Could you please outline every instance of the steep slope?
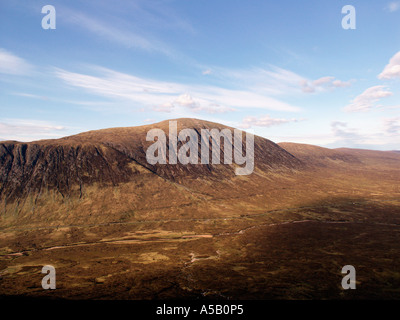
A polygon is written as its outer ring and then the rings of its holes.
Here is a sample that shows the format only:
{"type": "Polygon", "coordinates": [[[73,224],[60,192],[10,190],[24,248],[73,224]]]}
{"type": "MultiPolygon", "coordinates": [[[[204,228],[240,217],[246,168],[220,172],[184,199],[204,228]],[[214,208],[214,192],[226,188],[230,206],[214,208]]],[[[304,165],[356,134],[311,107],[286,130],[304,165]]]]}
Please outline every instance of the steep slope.
{"type": "MultiPolygon", "coordinates": [[[[147,132],[155,128],[163,130],[166,134],[168,142],[169,120],[157,124],[138,127],[108,129],[88,132],[55,140],[45,140],[28,143],[12,142],[4,142],[0,144],[0,175],[1,179],[0,194],[11,199],[31,193],[40,192],[44,189],[55,189],[63,194],[77,186],[81,190],[83,186],[95,183],[116,185],[121,182],[127,182],[133,176],[144,170],[150,171],[169,180],[181,182],[185,179],[198,177],[221,178],[233,177],[235,165],[200,164],[201,139],[200,135],[201,129],[229,129],[233,132],[233,128],[226,127],[219,124],[193,119],[178,119],[178,132],[183,129],[191,128],[195,129],[198,135],[199,164],[154,164],[149,164],[146,158],[146,150],[154,142],[146,141],[147,132]]],[[[295,169],[301,167],[301,162],[289,153],[271,141],[260,137],[255,137],[254,150],[255,165],[258,170],[279,169],[295,169]]],[[[221,143],[220,148],[221,160],[223,161],[225,146],[221,143]]],[[[243,135],[242,150],[246,150],[245,140],[243,135]]],[[[212,144],[209,145],[209,155],[212,151],[212,144]]]]}
{"type": "MultiPolygon", "coordinates": [[[[168,142],[169,134],[169,120],[155,124],[137,127],[115,128],[87,132],[55,140],[44,140],[26,143],[8,141],[0,144],[0,195],[3,215],[0,219],[4,223],[19,224],[43,221],[57,221],[73,223],[87,219],[95,221],[114,221],[131,217],[134,212],[146,210],[146,219],[161,212],[156,213],[157,208],[168,208],[176,216],[177,207],[191,205],[210,199],[246,198],[259,192],[260,185],[276,185],[275,181],[303,168],[304,164],[288,152],[269,140],[256,136],[254,140],[254,173],[248,176],[236,176],[235,169],[240,166],[234,163],[230,164],[149,164],[146,158],[146,151],[155,141],[146,141],[147,133],[152,129],[160,129],[164,131],[168,142]]],[[[229,130],[233,133],[234,129],[215,123],[194,119],[177,119],[178,132],[185,128],[194,129],[198,137],[199,163],[201,156],[201,129],[229,130]]],[[[192,209],[191,214],[195,215],[198,210],[203,217],[213,213],[212,207],[202,208],[192,209]]],[[[225,144],[221,143],[219,152],[224,160],[225,144]]],[[[246,150],[246,140],[243,134],[242,150],[246,150]]],[[[209,143],[209,156],[211,156],[213,143],[209,143]]],[[[240,200],[234,204],[240,206],[240,200]]]]}
{"type": "Polygon", "coordinates": [[[128,180],[129,176],[138,172],[127,167],[129,159],[114,149],[105,147],[100,144],[58,144],[56,140],[54,143],[11,143],[7,142],[0,144],[0,175],[1,179],[0,194],[10,199],[14,199],[32,193],[39,193],[45,189],[55,189],[63,195],[78,186],[81,192],[83,186],[96,182],[114,184],[128,180]]]}
{"type": "MultiPolygon", "coordinates": [[[[220,131],[227,129],[233,134],[234,128],[229,127],[216,123],[195,119],[184,119],[169,120],[151,125],[137,127],[108,129],[83,133],[72,137],[64,138],[68,141],[73,141],[77,143],[101,143],[122,153],[131,159],[161,176],[173,180],[181,180],[186,177],[194,177],[208,175],[215,176],[220,178],[219,174],[233,176],[234,174],[234,165],[212,165],[210,160],[210,165],[201,164],[201,129],[216,129],[220,131]],[[169,148],[168,144],[169,134],[169,123],[172,121],[177,121],[177,133],[184,129],[194,129],[198,137],[198,164],[194,165],[170,164],[168,157],[169,148]],[[146,141],[146,135],[152,129],[160,129],[166,134],[167,146],[167,161],[168,165],[150,165],[146,159],[146,150],[153,142],[146,141]]],[[[301,167],[302,163],[288,152],[271,141],[261,137],[255,136],[254,143],[254,152],[255,166],[262,170],[266,170],[274,168],[282,168],[295,169],[301,167]]],[[[225,147],[222,142],[220,146],[221,164],[225,153],[225,147]]],[[[246,149],[246,141],[244,134],[241,147],[244,153],[246,149]]],[[[210,143],[209,150],[210,156],[212,152],[212,146],[210,143]]],[[[178,144],[178,149],[181,145],[182,144],[178,144]]]]}

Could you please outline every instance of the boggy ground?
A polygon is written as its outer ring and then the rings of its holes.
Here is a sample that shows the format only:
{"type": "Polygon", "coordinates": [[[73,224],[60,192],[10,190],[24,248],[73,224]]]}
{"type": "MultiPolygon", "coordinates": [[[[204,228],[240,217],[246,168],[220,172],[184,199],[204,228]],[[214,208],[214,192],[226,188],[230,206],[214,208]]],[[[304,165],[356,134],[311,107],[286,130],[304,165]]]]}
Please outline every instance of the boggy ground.
{"type": "Polygon", "coordinates": [[[371,199],[337,198],[296,208],[290,208],[239,217],[235,216],[218,219],[184,219],[173,221],[119,222],[114,224],[18,230],[3,232],[0,237],[1,256],[0,261],[0,294],[4,297],[20,296],[27,297],[45,297],[75,299],[278,299],[400,299],[400,203],[398,199],[371,199]],[[53,265],[56,269],[57,290],[43,290],[41,286],[41,268],[45,265],[53,265]],[[344,265],[353,265],[357,272],[357,290],[343,290],[341,286],[342,277],[341,270],[344,265]]]}

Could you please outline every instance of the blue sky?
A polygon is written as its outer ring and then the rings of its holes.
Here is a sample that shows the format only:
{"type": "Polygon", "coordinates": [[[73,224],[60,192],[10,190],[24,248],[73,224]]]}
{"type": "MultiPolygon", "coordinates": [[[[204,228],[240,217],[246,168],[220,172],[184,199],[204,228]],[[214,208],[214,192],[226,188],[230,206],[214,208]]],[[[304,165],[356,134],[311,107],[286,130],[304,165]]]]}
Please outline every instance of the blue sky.
{"type": "Polygon", "coordinates": [[[25,141],[60,137],[94,129],[148,124],[172,118],[190,117],[213,121],[248,130],[276,142],[290,141],[330,147],[352,147],[385,150],[400,149],[400,1],[339,1],[317,0],[251,1],[227,0],[205,1],[174,0],[152,1],[97,0],[65,1],[0,0],[0,138],[25,141]],[[349,4],[356,8],[356,30],[342,29],[342,7],[349,4]],[[51,4],[56,10],[56,29],[42,29],[42,8],[51,4]]]}

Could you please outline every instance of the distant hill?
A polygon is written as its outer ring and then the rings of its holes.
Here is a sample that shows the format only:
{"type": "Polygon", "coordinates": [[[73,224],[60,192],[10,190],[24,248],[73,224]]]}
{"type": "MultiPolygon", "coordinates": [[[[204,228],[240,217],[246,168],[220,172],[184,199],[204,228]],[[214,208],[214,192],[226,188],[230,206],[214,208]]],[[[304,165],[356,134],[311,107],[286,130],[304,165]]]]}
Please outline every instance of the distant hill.
{"type": "Polygon", "coordinates": [[[345,167],[350,165],[353,166],[369,166],[380,167],[382,170],[385,166],[394,167],[398,165],[400,160],[399,151],[389,152],[363,149],[341,148],[331,149],[307,144],[289,143],[278,143],[283,148],[308,165],[313,165],[327,167],[335,167],[340,166],[345,167]]]}
{"type": "Polygon", "coordinates": [[[309,165],[327,166],[337,164],[360,164],[360,159],[355,155],[350,152],[344,152],[339,149],[330,149],[312,145],[305,144],[291,143],[287,143],[279,143],[280,146],[286,150],[305,163],[309,165]]]}

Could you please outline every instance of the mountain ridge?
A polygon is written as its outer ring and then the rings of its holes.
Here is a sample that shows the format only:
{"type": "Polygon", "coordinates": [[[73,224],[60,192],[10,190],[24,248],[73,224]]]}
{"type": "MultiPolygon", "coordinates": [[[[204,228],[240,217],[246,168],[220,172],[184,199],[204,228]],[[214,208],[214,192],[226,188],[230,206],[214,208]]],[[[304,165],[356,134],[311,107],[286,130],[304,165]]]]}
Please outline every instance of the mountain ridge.
{"type": "MultiPolygon", "coordinates": [[[[140,166],[162,177],[175,181],[183,178],[188,175],[207,175],[213,173],[232,176],[233,172],[232,165],[227,166],[209,165],[179,165],[152,165],[147,162],[145,150],[153,143],[146,141],[146,133],[153,128],[164,130],[168,138],[167,125],[169,121],[178,121],[178,131],[184,128],[207,129],[234,129],[215,123],[193,119],[178,119],[165,121],[152,125],[94,130],[58,139],[33,141],[28,143],[22,142],[0,142],[1,181],[0,196],[10,187],[13,191],[7,195],[13,197],[12,192],[19,196],[23,192],[24,186],[33,187],[34,191],[40,192],[42,183],[58,190],[62,193],[66,191],[64,187],[68,187],[72,183],[80,185],[85,183],[108,182],[115,185],[119,182],[127,182],[132,175],[138,174],[140,166]]],[[[273,166],[277,167],[285,165],[289,168],[296,168],[301,166],[301,162],[292,155],[271,141],[255,136],[255,156],[257,160],[256,165],[266,168],[273,166]]],[[[221,159],[224,153],[223,145],[221,143],[221,159]]],[[[243,140],[243,148],[245,144],[243,140]]]]}
{"type": "MultiPolygon", "coordinates": [[[[254,136],[254,170],[251,175],[239,176],[235,174],[236,164],[149,164],[146,159],[146,150],[155,141],[146,141],[147,132],[152,129],[163,129],[168,140],[168,121],[178,121],[178,131],[184,128],[194,128],[198,136],[202,129],[220,129],[233,128],[211,122],[186,118],[165,121],[151,125],[95,130],[63,138],[26,143],[22,142],[0,142],[0,226],[25,225],[45,226],[57,224],[105,223],[130,220],[136,221],[187,217],[196,218],[220,217],[229,212],[240,217],[245,211],[253,214],[285,206],[293,206],[318,200],[331,194],[347,194],[348,190],[358,184],[357,195],[369,194],[367,175],[374,176],[374,180],[385,179],[383,187],[392,190],[399,168],[400,154],[377,151],[372,152],[329,149],[315,146],[290,143],[277,144],[265,138],[254,136]]],[[[220,144],[221,160],[224,155],[224,144],[220,144]]],[[[241,150],[245,150],[245,138],[241,150]]]]}

